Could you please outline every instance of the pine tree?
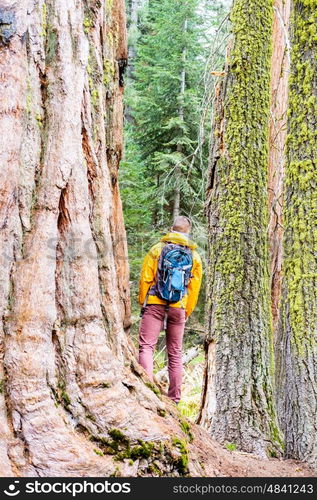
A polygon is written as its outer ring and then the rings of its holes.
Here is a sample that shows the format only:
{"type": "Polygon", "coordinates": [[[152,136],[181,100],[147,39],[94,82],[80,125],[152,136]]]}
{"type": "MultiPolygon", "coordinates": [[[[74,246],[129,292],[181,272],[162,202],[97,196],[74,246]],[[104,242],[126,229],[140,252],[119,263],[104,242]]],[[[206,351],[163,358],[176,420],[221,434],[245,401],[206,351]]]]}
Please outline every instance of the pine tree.
{"type": "Polygon", "coordinates": [[[147,18],[141,30],[142,35],[138,47],[138,56],[135,73],[137,96],[137,105],[133,115],[135,120],[136,130],[135,136],[140,148],[141,155],[145,163],[147,176],[153,186],[157,187],[157,196],[159,200],[155,209],[161,208],[160,217],[157,222],[165,223],[172,214],[176,215],[180,208],[188,209],[188,199],[193,200],[199,190],[198,181],[202,176],[200,162],[193,157],[196,145],[199,119],[199,108],[202,85],[203,61],[201,55],[202,50],[199,38],[201,34],[197,0],[179,1],[151,1],[147,18]],[[183,195],[183,200],[180,195],[181,191],[183,195]]]}

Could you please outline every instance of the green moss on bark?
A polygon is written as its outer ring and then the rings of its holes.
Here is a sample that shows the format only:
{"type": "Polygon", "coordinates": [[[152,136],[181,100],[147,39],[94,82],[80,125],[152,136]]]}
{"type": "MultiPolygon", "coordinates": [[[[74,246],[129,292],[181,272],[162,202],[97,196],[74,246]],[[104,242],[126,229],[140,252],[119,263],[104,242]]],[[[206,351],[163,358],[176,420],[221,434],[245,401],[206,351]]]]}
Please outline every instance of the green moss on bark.
{"type": "Polygon", "coordinates": [[[294,12],[292,21],[293,29],[292,62],[290,81],[289,110],[289,130],[287,142],[288,158],[286,173],[285,246],[284,272],[288,295],[287,300],[289,315],[288,319],[292,333],[291,342],[295,344],[299,355],[305,356],[305,346],[316,343],[315,329],[317,321],[316,300],[315,291],[316,287],[317,265],[316,259],[317,247],[317,142],[316,132],[317,98],[316,92],[317,82],[317,17],[316,10],[317,2],[313,0],[294,1],[294,12]]]}
{"type": "MultiPolygon", "coordinates": [[[[212,432],[221,441],[235,442],[239,448],[257,452],[262,451],[269,453],[269,446],[280,450],[281,441],[277,423],[273,394],[274,363],[272,322],[270,303],[270,285],[268,239],[268,152],[270,93],[270,75],[272,44],[273,2],[258,0],[235,0],[230,16],[234,38],[228,54],[227,71],[221,87],[215,122],[214,147],[210,171],[210,195],[208,213],[210,233],[209,272],[210,282],[208,304],[209,339],[216,342],[216,391],[217,407],[213,415],[212,432]]],[[[208,408],[208,395],[205,403],[208,408]]]]}
{"type": "Polygon", "coordinates": [[[271,54],[272,2],[268,1],[264,7],[263,2],[254,0],[250,2],[236,1],[231,14],[231,19],[235,41],[228,63],[230,74],[230,92],[227,93],[224,108],[226,125],[224,139],[226,151],[218,166],[223,172],[222,178],[224,183],[220,214],[223,232],[212,251],[219,256],[216,260],[216,270],[224,277],[226,284],[218,312],[223,312],[227,302],[232,303],[236,291],[242,288],[245,280],[245,262],[247,257],[258,260],[256,253],[261,257],[260,266],[263,275],[260,283],[263,299],[267,298],[269,292],[268,279],[268,259],[266,231],[268,222],[267,197],[268,133],[270,58],[271,54]],[[253,29],[258,26],[257,32],[253,29]]]}
{"type": "Polygon", "coordinates": [[[316,127],[317,105],[317,0],[293,0],[292,31],[292,39],[291,70],[289,86],[289,121],[287,145],[287,158],[285,178],[284,241],[284,283],[282,317],[284,346],[282,352],[284,359],[284,370],[282,383],[285,399],[282,418],[285,423],[286,449],[286,456],[306,460],[316,467],[317,462],[316,412],[317,360],[317,339],[316,335],[317,315],[317,138],[316,127]]]}
{"type": "Polygon", "coordinates": [[[173,445],[179,450],[180,454],[181,455],[177,458],[173,458],[173,463],[180,475],[186,475],[188,472],[189,457],[187,445],[186,441],[178,438],[177,437],[173,439],[173,445]]]}
{"type": "Polygon", "coordinates": [[[154,383],[150,382],[146,382],[146,384],[145,385],[151,390],[159,397],[161,397],[161,394],[159,389],[154,383]]]}
{"type": "Polygon", "coordinates": [[[166,467],[172,475],[176,474],[182,476],[188,475],[189,453],[187,439],[182,439],[177,436],[171,438],[164,441],[155,442],[139,440],[135,443],[119,429],[112,429],[108,431],[110,439],[105,437],[100,437],[91,435],[89,439],[99,447],[93,449],[95,453],[101,456],[108,454],[113,455],[113,460],[119,462],[129,460],[129,464],[132,465],[134,461],[143,459],[148,463],[140,468],[140,474],[149,473],[157,476],[166,475],[166,467]]]}
{"type": "Polygon", "coordinates": [[[183,431],[188,437],[189,438],[189,442],[192,442],[194,438],[194,436],[192,432],[190,423],[184,418],[181,417],[179,420],[180,424],[180,426],[183,431]]]}
{"type": "Polygon", "coordinates": [[[42,27],[41,36],[45,38],[47,33],[47,7],[45,2],[43,2],[42,7],[42,14],[41,12],[42,18],[42,27]]]}
{"type": "Polygon", "coordinates": [[[115,71],[114,61],[112,61],[108,59],[107,58],[104,62],[103,82],[105,86],[108,86],[113,79],[114,79],[115,71]]]}
{"type": "Polygon", "coordinates": [[[50,26],[49,25],[47,29],[46,40],[46,48],[45,46],[46,53],[46,61],[47,65],[50,65],[55,63],[57,59],[58,49],[58,36],[56,30],[50,26]]]}

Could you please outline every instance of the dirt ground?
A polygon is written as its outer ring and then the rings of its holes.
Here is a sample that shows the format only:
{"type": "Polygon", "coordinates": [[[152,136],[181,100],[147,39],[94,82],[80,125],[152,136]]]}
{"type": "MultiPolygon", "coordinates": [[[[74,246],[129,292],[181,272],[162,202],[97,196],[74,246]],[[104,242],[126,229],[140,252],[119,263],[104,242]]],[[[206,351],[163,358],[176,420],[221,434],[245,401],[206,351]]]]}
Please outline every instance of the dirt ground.
{"type": "MultiPolygon", "coordinates": [[[[229,451],[214,441],[212,449],[205,439],[205,446],[201,447],[200,459],[205,468],[206,476],[213,477],[317,477],[317,470],[309,467],[308,465],[296,460],[289,460],[276,458],[264,459],[254,455],[238,451],[229,451]]],[[[203,440],[204,436],[204,431],[201,432],[196,426],[195,433],[195,437],[203,440]]]]}

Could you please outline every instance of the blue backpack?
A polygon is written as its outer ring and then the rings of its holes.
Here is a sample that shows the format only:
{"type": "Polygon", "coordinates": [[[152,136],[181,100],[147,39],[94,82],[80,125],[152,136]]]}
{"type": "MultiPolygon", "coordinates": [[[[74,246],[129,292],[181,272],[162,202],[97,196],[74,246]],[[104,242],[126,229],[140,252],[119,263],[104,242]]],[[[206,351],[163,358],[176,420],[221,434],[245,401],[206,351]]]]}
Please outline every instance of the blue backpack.
{"type": "Polygon", "coordinates": [[[188,247],[181,245],[171,243],[167,243],[162,250],[159,260],[156,281],[155,285],[151,286],[150,294],[157,295],[158,297],[171,303],[175,303],[181,300],[187,292],[187,288],[191,277],[192,277],[191,272],[193,263],[192,252],[188,247]]]}

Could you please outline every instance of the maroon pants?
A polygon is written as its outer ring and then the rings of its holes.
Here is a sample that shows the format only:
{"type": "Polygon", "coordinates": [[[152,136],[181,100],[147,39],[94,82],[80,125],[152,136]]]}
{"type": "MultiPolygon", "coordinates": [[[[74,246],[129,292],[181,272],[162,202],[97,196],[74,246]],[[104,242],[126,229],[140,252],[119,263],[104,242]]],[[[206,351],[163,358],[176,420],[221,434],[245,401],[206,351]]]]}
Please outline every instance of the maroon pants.
{"type": "MultiPolygon", "coordinates": [[[[185,310],[181,308],[169,307],[167,311],[166,343],[168,356],[169,389],[168,396],[176,402],[179,402],[181,396],[182,374],[182,345],[185,323],[185,310]]],[[[163,328],[163,323],[166,310],[164,305],[151,304],[146,306],[141,322],[139,340],[139,362],[143,367],[151,379],[153,379],[153,354],[160,332],[163,328]]]]}

